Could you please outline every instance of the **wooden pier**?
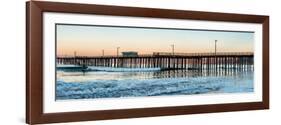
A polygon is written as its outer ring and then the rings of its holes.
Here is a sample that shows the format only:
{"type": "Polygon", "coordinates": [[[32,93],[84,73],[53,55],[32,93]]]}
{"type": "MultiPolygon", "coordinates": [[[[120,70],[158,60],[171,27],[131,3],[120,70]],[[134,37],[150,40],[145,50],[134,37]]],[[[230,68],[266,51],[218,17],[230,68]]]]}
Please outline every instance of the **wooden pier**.
{"type": "Polygon", "coordinates": [[[163,70],[187,69],[190,70],[215,70],[213,71],[222,70],[226,70],[224,71],[230,70],[249,69],[253,69],[254,59],[254,54],[251,52],[235,52],[213,53],[171,53],[155,52],[150,55],[139,55],[135,57],[113,56],[105,56],[85,57],[81,56],[71,57],[57,57],[56,60],[57,64],[67,64],[74,65],[93,66],[108,67],[123,68],[160,68],[163,70]]]}

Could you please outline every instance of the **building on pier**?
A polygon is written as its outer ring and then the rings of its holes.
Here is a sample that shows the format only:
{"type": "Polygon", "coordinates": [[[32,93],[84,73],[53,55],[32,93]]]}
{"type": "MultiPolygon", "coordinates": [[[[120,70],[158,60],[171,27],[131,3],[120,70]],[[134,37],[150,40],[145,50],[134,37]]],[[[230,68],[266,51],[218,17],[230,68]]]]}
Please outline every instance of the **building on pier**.
{"type": "Polygon", "coordinates": [[[125,57],[138,57],[138,52],[134,51],[128,51],[126,52],[122,52],[122,56],[125,57]]]}

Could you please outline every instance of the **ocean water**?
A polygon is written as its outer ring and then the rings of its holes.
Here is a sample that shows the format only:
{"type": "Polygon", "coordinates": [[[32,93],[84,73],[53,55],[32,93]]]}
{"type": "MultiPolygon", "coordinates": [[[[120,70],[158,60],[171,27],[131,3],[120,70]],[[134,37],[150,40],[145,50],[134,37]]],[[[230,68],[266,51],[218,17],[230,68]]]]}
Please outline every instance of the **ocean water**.
{"type": "Polygon", "coordinates": [[[132,97],[157,96],[181,95],[204,94],[236,93],[239,93],[254,92],[253,80],[254,82],[253,74],[253,70],[233,70],[227,71],[223,70],[215,72],[213,71],[184,70],[174,70],[162,71],[159,69],[137,69],[139,70],[122,69],[95,67],[91,67],[91,70],[84,71],[78,70],[73,70],[57,69],[56,94],[56,100],[81,99],[90,99],[109,98],[132,97]]]}

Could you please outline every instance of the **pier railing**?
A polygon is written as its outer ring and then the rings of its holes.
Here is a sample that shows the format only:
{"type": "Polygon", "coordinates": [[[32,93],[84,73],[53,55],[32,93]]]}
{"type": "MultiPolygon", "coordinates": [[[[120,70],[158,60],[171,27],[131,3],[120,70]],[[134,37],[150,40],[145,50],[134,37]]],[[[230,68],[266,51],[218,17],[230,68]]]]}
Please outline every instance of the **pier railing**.
{"type": "MultiPolygon", "coordinates": [[[[221,56],[226,56],[224,57],[230,56],[228,57],[235,56],[254,56],[254,53],[252,52],[226,52],[208,53],[178,53],[160,52],[153,52],[153,54],[143,54],[131,57],[120,55],[113,55],[95,56],[76,56],[75,58],[128,58],[145,57],[204,57],[221,56]]],[[[73,58],[75,57],[73,56],[59,56],[56,58],[73,58]]]]}
{"type": "Polygon", "coordinates": [[[181,56],[194,57],[199,56],[197,57],[212,56],[252,56],[253,54],[253,52],[225,52],[209,53],[177,53],[161,52],[155,52],[154,51],[153,56],[181,56]]]}

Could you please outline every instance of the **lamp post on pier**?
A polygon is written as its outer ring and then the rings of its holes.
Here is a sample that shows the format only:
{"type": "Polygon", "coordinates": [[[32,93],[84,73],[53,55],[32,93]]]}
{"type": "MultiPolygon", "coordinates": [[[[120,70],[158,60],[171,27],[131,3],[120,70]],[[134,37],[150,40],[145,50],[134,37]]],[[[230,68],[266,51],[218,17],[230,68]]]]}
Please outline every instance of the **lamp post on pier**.
{"type": "MultiPolygon", "coordinates": [[[[171,45],[172,51],[172,56],[174,57],[175,55],[174,51],[175,45],[173,44],[171,45]]],[[[173,57],[172,61],[171,59],[172,63],[173,68],[175,68],[175,59],[173,57]]]]}
{"type": "Polygon", "coordinates": [[[117,47],[117,57],[119,57],[119,51],[120,47],[117,47]]]}
{"type": "Polygon", "coordinates": [[[217,40],[215,40],[215,71],[217,75],[217,40]]]}
{"type": "Polygon", "coordinates": [[[173,44],[171,45],[172,49],[172,55],[174,56],[175,55],[174,51],[175,45],[173,44]]]}
{"type": "Polygon", "coordinates": [[[102,57],[104,57],[104,48],[102,51],[102,57]]]}
{"type": "Polygon", "coordinates": [[[215,40],[215,57],[217,53],[217,40],[215,40]]]}
{"type": "Polygon", "coordinates": [[[116,67],[119,67],[119,57],[118,59],[119,55],[119,51],[120,47],[117,47],[117,56],[116,63],[116,67]]]}
{"type": "Polygon", "coordinates": [[[77,54],[75,50],[74,52],[74,57],[76,57],[76,53],[77,54]]]}
{"type": "Polygon", "coordinates": [[[77,53],[78,52],[74,51],[74,64],[77,65],[77,60],[76,59],[77,53]]]}

